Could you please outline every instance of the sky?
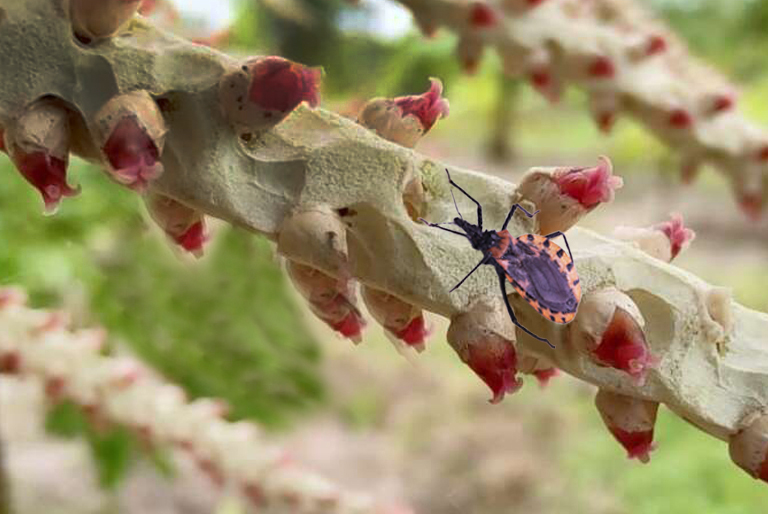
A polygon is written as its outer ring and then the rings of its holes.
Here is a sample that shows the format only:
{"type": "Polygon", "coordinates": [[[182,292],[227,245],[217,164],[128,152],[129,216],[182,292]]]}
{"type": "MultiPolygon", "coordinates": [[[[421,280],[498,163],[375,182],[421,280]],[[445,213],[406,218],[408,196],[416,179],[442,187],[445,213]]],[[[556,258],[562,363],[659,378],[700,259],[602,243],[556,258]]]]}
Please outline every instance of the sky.
{"type": "Polygon", "coordinates": [[[209,24],[209,28],[213,30],[223,28],[229,25],[234,14],[233,3],[227,0],[171,0],[179,11],[188,16],[207,20],[209,24]]]}
{"type": "MultiPolygon", "coordinates": [[[[411,17],[408,11],[399,5],[387,0],[361,0],[361,6],[367,9],[364,16],[346,16],[341,21],[341,26],[349,30],[361,30],[373,33],[385,38],[392,37],[398,37],[411,28],[411,17]]],[[[223,28],[229,25],[234,15],[234,8],[235,2],[231,0],[171,0],[176,6],[178,10],[190,17],[206,21],[207,28],[212,31],[223,28]]]]}

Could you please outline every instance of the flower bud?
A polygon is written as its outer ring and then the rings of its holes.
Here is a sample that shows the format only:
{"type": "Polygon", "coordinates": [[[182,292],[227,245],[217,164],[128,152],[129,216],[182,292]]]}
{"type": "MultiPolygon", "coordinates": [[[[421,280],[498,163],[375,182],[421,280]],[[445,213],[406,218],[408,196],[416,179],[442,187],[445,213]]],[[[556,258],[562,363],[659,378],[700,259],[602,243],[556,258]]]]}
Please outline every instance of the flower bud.
{"type": "Polygon", "coordinates": [[[167,196],[152,192],[145,196],[145,202],[151,217],[175,243],[185,250],[199,257],[203,252],[203,246],[208,239],[205,233],[205,219],[203,214],[167,196]]]}
{"type": "Polygon", "coordinates": [[[310,209],[295,212],[285,218],[278,230],[277,243],[277,249],[280,254],[293,257],[300,256],[311,265],[328,271],[338,277],[338,282],[347,284],[350,278],[346,232],[346,227],[339,214],[333,211],[327,205],[318,205],[310,209]]]}
{"type": "Polygon", "coordinates": [[[79,188],[72,188],[67,183],[66,176],[69,159],[70,142],[69,111],[54,99],[42,99],[31,104],[8,130],[5,137],[7,151],[17,168],[27,181],[39,191],[43,199],[47,213],[55,212],[62,198],[79,194],[79,188]]]}
{"type": "Polygon", "coordinates": [[[588,354],[598,365],[610,367],[620,370],[630,375],[637,386],[644,385],[647,372],[658,364],[658,358],[651,354],[643,332],[644,321],[638,308],[629,296],[614,288],[610,287],[605,289],[591,292],[582,299],[579,308],[579,314],[570,326],[573,345],[579,350],[588,354]]]}
{"type": "Polygon", "coordinates": [[[275,126],[288,116],[299,104],[306,101],[313,108],[319,104],[319,84],[322,71],[318,68],[309,68],[280,57],[269,56],[249,59],[240,67],[226,74],[221,78],[219,86],[219,98],[223,112],[238,133],[242,135],[263,132],[275,126]]]}
{"type": "Polygon", "coordinates": [[[736,103],[736,99],[734,95],[730,93],[720,93],[707,95],[704,99],[705,107],[705,111],[711,115],[719,114],[733,109],[736,103]]]}
{"type": "Polygon", "coordinates": [[[677,129],[683,129],[690,128],[693,123],[693,119],[690,113],[686,109],[678,108],[673,110],[669,113],[668,122],[671,127],[677,129]]]}
{"type": "Polygon", "coordinates": [[[652,35],[647,38],[645,45],[645,54],[649,56],[658,54],[662,53],[666,51],[668,46],[666,40],[663,36],[659,35],[652,35]]]}
{"type": "Polygon", "coordinates": [[[139,13],[143,16],[150,16],[155,10],[158,6],[158,0],[141,0],[140,8],[139,9],[139,13]]]}
{"type": "Polygon", "coordinates": [[[162,114],[156,103],[146,91],[135,91],[113,97],[99,110],[94,119],[96,138],[107,162],[109,175],[116,181],[140,192],[144,191],[148,183],[159,176],[163,171],[163,166],[160,160],[167,130],[162,114]]]}
{"type": "Polygon", "coordinates": [[[616,71],[613,62],[608,58],[604,56],[600,56],[593,59],[590,63],[587,71],[589,76],[593,78],[603,79],[612,78],[615,76],[616,71]]]}
{"type": "Polygon", "coordinates": [[[765,198],[766,192],[764,188],[762,169],[761,165],[756,165],[753,163],[743,167],[738,175],[733,178],[732,185],[736,195],[739,206],[744,213],[753,221],[760,221],[765,203],[765,198]]]}
{"type": "Polygon", "coordinates": [[[730,437],[729,448],[729,453],[732,460],[753,478],[768,482],[768,415],[757,414],[748,418],[746,427],[730,437]]]}
{"type": "Polygon", "coordinates": [[[553,76],[551,69],[541,66],[533,68],[529,73],[530,83],[539,93],[552,103],[558,102],[562,94],[563,86],[561,82],[553,76]]]}
{"type": "Polygon", "coordinates": [[[86,43],[93,39],[106,38],[116,33],[120,27],[133,17],[143,0],[70,0],[70,14],[75,34],[86,43]]]}
{"type": "Polygon", "coordinates": [[[442,84],[439,79],[432,78],[430,88],[425,94],[399,97],[392,99],[378,98],[368,101],[359,114],[358,121],[361,125],[373,130],[380,136],[388,140],[412,149],[416,144],[432,127],[438,118],[448,117],[449,109],[448,101],[442,97],[442,84]]]}
{"type": "Polygon", "coordinates": [[[659,403],[648,401],[623,395],[600,389],[595,398],[595,404],[607,428],[616,439],[628,452],[628,458],[636,458],[646,464],[650,459],[649,454],[655,447],[653,443],[654,429],[659,403]]]}
{"type": "Polygon", "coordinates": [[[4,373],[9,374],[15,374],[19,372],[21,368],[21,357],[19,353],[15,351],[4,351],[0,347],[0,374],[4,373]]]}
{"type": "Polygon", "coordinates": [[[680,252],[687,248],[694,239],[696,235],[694,231],[684,226],[682,215],[679,213],[672,213],[670,221],[660,223],[653,226],[654,229],[663,233],[669,239],[671,257],[669,261],[673,260],[680,252]]]}
{"type": "Polygon", "coordinates": [[[493,8],[486,3],[482,2],[473,2],[469,8],[469,23],[472,28],[479,29],[483,29],[495,26],[499,21],[499,16],[493,8]]]}
{"type": "Polygon", "coordinates": [[[453,317],[447,335],[448,341],[464,362],[486,383],[493,393],[491,403],[499,403],[507,393],[515,393],[522,385],[522,380],[517,377],[517,356],[514,344],[514,333],[507,324],[510,320],[501,317],[502,312],[498,304],[493,308],[476,308],[468,312],[459,314],[453,317]]]}
{"type": "Polygon", "coordinates": [[[526,59],[525,68],[532,86],[543,96],[552,103],[559,101],[563,91],[563,82],[561,76],[556,73],[557,68],[553,63],[553,59],[550,52],[542,48],[530,52],[526,59]]]}
{"type": "Polygon", "coordinates": [[[289,260],[287,267],[289,275],[297,289],[308,301],[311,309],[317,316],[334,330],[356,343],[362,341],[362,332],[365,322],[355,304],[355,298],[351,287],[346,287],[340,284],[338,280],[312,267],[289,260]]]}
{"type": "Polygon", "coordinates": [[[413,18],[419,29],[425,37],[430,38],[434,37],[439,27],[437,23],[427,9],[419,8],[414,8],[412,11],[413,18]]]}
{"type": "Polygon", "coordinates": [[[591,168],[533,168],[524,175],[518,189],[524,199],[532,201],[540,211],[538,218],[542,235],[558,231],[566,231],[585,215],[600,203],[612,201],[616,190],[624,185],[621,177],[613,175],[611,162],[605,157],[601,157],[598,166],[591,168]]]}
{"type": "Polygon", "coordinates": [[[616,95],[599,92],[590,95],[590,109],[599,129],[606,134],[610,132],[616,119],[616,113],[619,107],[619,101],[616,95]]]}
{"type": "Polygon", "coordinates": [[[478,37],[474,35],[465,35],[460,37],[457,47],[456,52],[464,72],[470,75],[477,73],[483,53],[483,41],[478,37]]]}
{"type": "Polygon", "coordinates": [[[642,251],[664,262],[670,262],[682,251],[688,247],[695,237],[695,232],[684,226],[682,215],[678,213],[673,213],[670,221],[659,223],[647,228],[623,227],[617,227],[613,235],[619,239],[635,242],[642,251]]]}
{"type": "Polygon", "coordinates": [[[548,360],[530,355],[522,350],[518,352],[518,370],[520,373],[533,375],[538,380],[540,388],[545,388],[548,384],[550,380],[560,374],[559,370],[552,365],[548,360]]]}
{"type": "Polygon", "coordinates": [[[683,184],[691,184],[695,181],[699,174],[703,160],[700,156],[692,155],[683,157],[680,167],[681,180],[683,184]]]}
{"type": "Polygon", "coordinates": [[[428,333],[426,327],[423,313],[421,309],[385,292],[364,285],[362,289],[362,296],[371,314],[377,322],[383,326],[387,332],[410,347],[414,348],[420,352],[424,350],[428,333]]]}

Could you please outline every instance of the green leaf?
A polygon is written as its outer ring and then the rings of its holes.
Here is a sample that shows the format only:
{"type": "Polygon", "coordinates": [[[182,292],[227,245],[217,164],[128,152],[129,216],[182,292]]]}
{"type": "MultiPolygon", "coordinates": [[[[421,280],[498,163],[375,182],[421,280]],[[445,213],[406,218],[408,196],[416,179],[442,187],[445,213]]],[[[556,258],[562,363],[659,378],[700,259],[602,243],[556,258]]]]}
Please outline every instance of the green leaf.
{"type": "Polygon", "coordinates": [[[81,435],[88,430],[88,423],[80,408],[75,404],[71,402],[62,402],[53,406],[47,413],[45,420],[45,427],[46,431],[54,435],[69,438],[73,438],[81,435]]]}
{"type": "Polygon", "coordinates": [[[100,485],[107,489],[113,489],[117,486],[127,473],[135,459],[135,450],[137,445],[133,436],[125,429],[121,428],[102,434],[90,429],[87,434],[91,452],[95,460],[100,485]]]}

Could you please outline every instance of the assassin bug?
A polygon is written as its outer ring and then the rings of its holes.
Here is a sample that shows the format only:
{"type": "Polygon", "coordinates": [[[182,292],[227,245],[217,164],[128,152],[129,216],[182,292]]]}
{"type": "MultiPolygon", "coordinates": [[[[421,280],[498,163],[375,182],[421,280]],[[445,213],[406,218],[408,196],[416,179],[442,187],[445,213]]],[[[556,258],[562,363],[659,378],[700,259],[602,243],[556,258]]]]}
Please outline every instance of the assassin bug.
{"type": "Polygon", "coordinates": [[[483,229],[481,204],[451,179],[450,174],[446,168],[450,185],[456,188],[477,205],[477,225],[463,219],[451,190],[458,216],[451,222],[461,228],[465,233],[448,229],[420,218],[426,224],[467,238],[474,249],[481,251],[485,257],[450,291],[455,290],[483,264],[493,265],[497,271],[502,293],[510,318],[514,324],[533,337],[554,347],[548,340],[533,333],[518,322],[506,294],[506,281],[510,281],[515,290],[541,315],[553,322],[563,324],[570,322],[575,316],[581,296],[581,287],[568,242],[564,234],[559,231],[546,235],[526,234],[514,239],[506,229],[515,211],[519,209],[530,218],[540,211],[530,213],[518,203],[512,206],[500,231],[483,229]],[[569,254],[550,240],[559,236],[563,237],[569,254]]]}

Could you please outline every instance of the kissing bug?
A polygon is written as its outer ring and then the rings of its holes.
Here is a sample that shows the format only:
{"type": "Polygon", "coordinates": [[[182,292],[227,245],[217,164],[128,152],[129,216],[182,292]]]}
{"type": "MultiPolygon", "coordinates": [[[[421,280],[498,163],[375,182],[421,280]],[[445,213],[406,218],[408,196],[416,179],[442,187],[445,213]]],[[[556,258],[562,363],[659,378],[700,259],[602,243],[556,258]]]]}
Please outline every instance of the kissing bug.
{"type": "Polygon", "coordinates": [[[450,185],[456,188],[477,205],[477,225],[463,219],[451,190],[458,216],[451,222],[461,228],[464,233],[448,229],[420,218],[427,225],[465,237],[469,240],[473,248],[482,252],[483,258],[451,291],[456,289],[483,264],[493,265],[497,271],[502,293],[510,318],[514,324],[533,337],[554,347],[547,339],[538,336],[519,323],[506,296],[506,279],[510,282],[518,293],[541,315],[553,322],[563,324],[570,322],[575,316],[581,296],[580,281],[575,268],[570,248],[564,234],[559,231],[546,235],[526,234],[514,239],[506,229],[513,215],[518,208],[530,218],[540,211],[530,213],[518,203],[512,206],[500,231],[483,229],[481,204],[451,179],[450,174],[446,168],[450,185]],[[568,254],[550,240],[561,235],[568,250],[568,254]]]}

